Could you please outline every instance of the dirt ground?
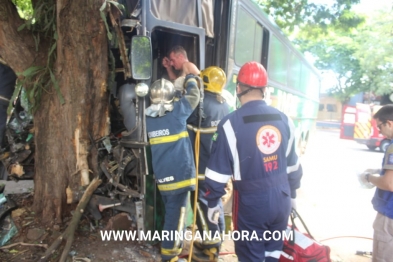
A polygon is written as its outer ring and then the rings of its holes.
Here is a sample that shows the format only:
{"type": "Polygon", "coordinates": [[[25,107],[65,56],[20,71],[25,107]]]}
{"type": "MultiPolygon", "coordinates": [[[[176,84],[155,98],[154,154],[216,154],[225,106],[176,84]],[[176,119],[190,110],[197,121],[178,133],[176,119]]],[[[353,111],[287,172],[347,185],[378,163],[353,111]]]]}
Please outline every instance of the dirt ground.
{"type": "MultiPolygon", "coordinates": [[[[125,219],[124,213],[120,214],[113,213],[112,209],[108,209],[103,212],[103,219],[97,224],[88,216],[83,216],[75,233],[75,238],[66,261],[114,261],[118,262],[127,261],[133,262],[140,261],[152,262],[161,260],[159,252],[159,244],[139,243],[135,241],[102,241],[100,231],[106,228],[119,229],[113,226],[113,223],[129,231],[134,226],[125,219]],[[113,222],[116,217],[116,223],[113,222]]],[[[18,230],[17,234],[13,238],[0,248],[0,261],[38,261],[48,248],[54,241],[64,231],[71,220],[71,214],[65,218],[63,225],[56,225],[48,227],[44,227],[40,224],[31,208],[33,197],[29,190],[18,190],[14,193],[8,193],[7,197],[15,201],[18,207],[12,213],[12,219],[18,230]],[[18,243],[33,244],[29,246],[18,243]]],[[[361,257],[349,252],[348,243],[339,239],[323,242],[331,247],[331,256],[332,262],[364,262],[371,260],[366,257],[361,257]]],[[[221,255],[218,261],[236,262],[237,258],[234,252],[233,241],[226,240],[221,247],[221,255]]],[[[62,245],[53,254],[48,261],[58,261],[64,248],[65,240],[62,245]]],[[[185,243],[181,256],[187,258],[189,251],[189,243],[185,243]]],[[[369,244],[369,240],[355,240],[357,248],[365,244],[369,244]],[[363,241],[367,243],[359,242],[363,241]]]]}
{"type": "MultiPolygon", "coordinates": [[[[103,218],[99,224],[93,228],[94,222],[90,220],[87,216],[83,216],[75,233],[75,238],[69,253],[67,261],[115,261],[119,262],[124,261],[148,261],[146,262],[160,261],[159,248],[157,245],[127,241],[101,241],[100,229],[105,229],[112,215],[111,210],[105,210],[103,218]]],[[[46,228],[39,224],[31,207],[33,197],[31,193],[8,195],[8,197],[15,201],[19,207],[12,212],[12,219],[18,230],[17,234],[0,249],[0,261],[37,261],[45,253],[46,249],[44,245],[50,246],[54,241],[65,229],[71,219],[71,215],[65,218],[65,222],[63,226],[56,225],[46,228]],[[37,246],[28,246],[19,244],[13,245],[17,243],[25,243],[34,244],[37,246]]],[[[48,261],[58,261],[64,248],[65,240],[62,245],[53,254],[48,261]]]]}
{"type": "MultiPolygon", "coordinates": [[[[159,244],[140,243],[135,241],[102,241],[100,231],[109,228],[116,228],[113,224],[113,217],[117,217],[116,224],[121,227],[127,227],[124,218],[121,214],[114,214],[112,210],[108,209],[103,212],[103,218],[98,225],[92,226],[96,223],[87,216],[83,216],[75,233],[75,238],[66,261],[85,261],[104,262],[108,261],[125,262],[144,261],[148,262],[161,261],[159,250],[159,244]]],[[[4,246],[0,247],[0,261],[4,262],[17,261],[38,261],[44,254],[47,249],[65,230],[71,219],[71,215],[65,218],[63,225],[56,225],[49,227],[43,227],[37,220],[31,207],[32,205],[33,197],[31,193],[22,193],[20,194],[8,194],[7,197],[15,202],[18,207],[12,211],[11,217],[18,231],[4,246]]],[[[236,262],[237,258],[233,253],[233,243],[230,241],[225,241],[221,249],[222,254],[220,261],[236,262]]],[[[62,245],[55,251],[48,261],[54,262],[59,260],[64,247],[65,241],[63,241],[62,245]]],[[[189,243],[185,243],[181,257],[187,258],[189,251],[189,243]]]]}
{"type": "MultiPolygon", "coordinates": [[[[75,233],[75,238],[66,261],[95,261],[99,262],[110,261],[123,262],[127,261],[131,262],[142,261],[150,262],[161,261],[159,250],[159,244],[140,243],[135,241],[102,241],[100,231],[108,228],[117,229],[112,225],[117,223],[117,227],[127,228],[127,222],[125,222],[123,214],[114,214],[112,210],[108,209],[103,212],[103,218],[98,225],[87,216],[83,216],[75,233]],[[116,223],[113,222],[116,217],[116,223]]],[[[16,202],[18,208],[12,211],[12,219],[18,230],[17,234],[13,238],[0,248],[0,261],[4,262],[17,261],[38,261],[45,251],[66,228],[71,219],[71,215],[65,218],[63,225],[56,225],[45,228],[36,220],[35,215],[31,208],[33,197],[31,193],[24,193],[20,194],[10,194],[6,196],[16,202]],[[18,243],[32,244],[31,246],[23,245],[18,243]]],[[[345,244],[341,245],[337,242],[340,246],[331,245],[334,243],[327,243],[332,249],[332,262],[351,261],[368,261],[363,257],[348,255],[342,256],[345,252],[345,244]]],[[[221,248],[221,255],[218,261],[234,262],[238,261],[234,251],[233,241],[225,240],[221,248]]],[[[55,251],[48,261],[58,261],[61,255],[65,242],[55,251]]],[[[185,243],[181,257],[187,258],[189,251],[189,243],[185,243]]],[[[132,223],[131,226],[127,229],[132,229],[132,223]]]]}

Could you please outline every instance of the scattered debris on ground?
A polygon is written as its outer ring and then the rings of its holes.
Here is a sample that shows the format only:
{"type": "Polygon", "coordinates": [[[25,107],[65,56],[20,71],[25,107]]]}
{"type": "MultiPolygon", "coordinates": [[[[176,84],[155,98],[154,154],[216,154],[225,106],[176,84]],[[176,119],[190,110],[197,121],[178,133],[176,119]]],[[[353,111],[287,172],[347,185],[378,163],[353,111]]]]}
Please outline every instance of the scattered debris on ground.
{"type": "MultiPolygon", "coordinates": [[[[106,209],[103,213],[103,219],[99,221],[94,221],[86,215],[83,215],[75,232],[75,237],[71,247],[67,261],[92,261],[96,262],[113,261],[144,261],[149,262],[160,261],[159,246],[146,243],[139,243],[135,241],[127,241],[124,239],[121,241],[102,241],[100,230],[130,230],[135,229],[133,224],[128,222],[125,213],[117,212],[111,209],[106,209]]],[[[32,210],[33,197],[31,193],[26,193],[22,194],[13,194],[6,196],[17,204],[17,208],[12,211],[11,217],[17,229],[17,233],[6,243],[0,249],[0,261],[38,261],[57,238],[64,232],[71,220],[72,214],[64,218],[63,224],[45,228],[40,224],[32,210]]],[[[60,259],[62,248],[55,251],[48,261],[57,261],[60,259]]]]}

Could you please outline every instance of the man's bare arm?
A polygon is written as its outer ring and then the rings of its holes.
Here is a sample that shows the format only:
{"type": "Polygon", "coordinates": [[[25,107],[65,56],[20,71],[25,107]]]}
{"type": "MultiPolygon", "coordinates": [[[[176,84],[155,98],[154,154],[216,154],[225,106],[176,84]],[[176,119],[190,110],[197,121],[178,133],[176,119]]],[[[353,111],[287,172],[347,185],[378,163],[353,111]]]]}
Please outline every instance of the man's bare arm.
{"type": "Polygon", "coordinates": [[[192,75],[198,76],[200,75],[200,71],[196,66],[196,65],[190,62],[185,62],[183,65],[182,71],[182,75],[185,76],[189,74],[194,74],[192,75]]]}

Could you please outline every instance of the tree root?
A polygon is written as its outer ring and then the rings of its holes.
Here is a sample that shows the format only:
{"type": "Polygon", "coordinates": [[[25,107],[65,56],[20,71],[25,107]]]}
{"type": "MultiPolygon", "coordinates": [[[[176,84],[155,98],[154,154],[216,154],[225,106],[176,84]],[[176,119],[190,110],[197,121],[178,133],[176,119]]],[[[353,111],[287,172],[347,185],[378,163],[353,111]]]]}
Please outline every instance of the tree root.
{"type": "Polygon", "coordinates": [[[81,217],[84,212],[85,208],[89,201],[93,193],[101,183],[103,181],[97,178],[94,178],[89,185],[83,195],[77,206],[74,214],[70,223],[66,229],[54,242],[47,250],[44,255],[40,259],[40,261],[47,261],[50,256],[55,252],[64,239],[66,240],[66,244],[63,250],[61,257],[59,261],[62,262],[66,261],[68,254],[74,239],[74,233],[79,223],[81,217]]]}

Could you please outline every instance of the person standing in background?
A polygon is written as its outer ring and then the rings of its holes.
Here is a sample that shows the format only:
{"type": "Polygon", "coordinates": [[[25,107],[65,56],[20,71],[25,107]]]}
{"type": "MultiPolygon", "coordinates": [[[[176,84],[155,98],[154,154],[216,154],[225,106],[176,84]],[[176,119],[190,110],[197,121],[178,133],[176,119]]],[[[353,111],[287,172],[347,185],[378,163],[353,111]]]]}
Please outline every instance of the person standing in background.
{"type": "MultiPolygon", "coordinates": [[[[373,207],[377,211],[377,215],[372,226],[374,230],[372,260],[374,262],[383,262],[392,261],[393,257],[393,144],[392,141],[385,152],[382,163],[382,169],[376,170],[368,169],[359,175],[360,182],[364,187],[369,188],[377,187],[372,201],[373,207]]],[[[389,104],[382,107],[375,113],[373,117],[376,121],[379,132],[387,138],[391,140],[393,139],[393,105],[389,104]]]]}
{"type": "Polygon", "coordinates": [[[5,131],[6,130],[7,114],[7,109],[9,105],[10,100],[14,92],[17,77],[12,69],[6,65],[0,63],[0,147],[3,147],[5,131]]]}

